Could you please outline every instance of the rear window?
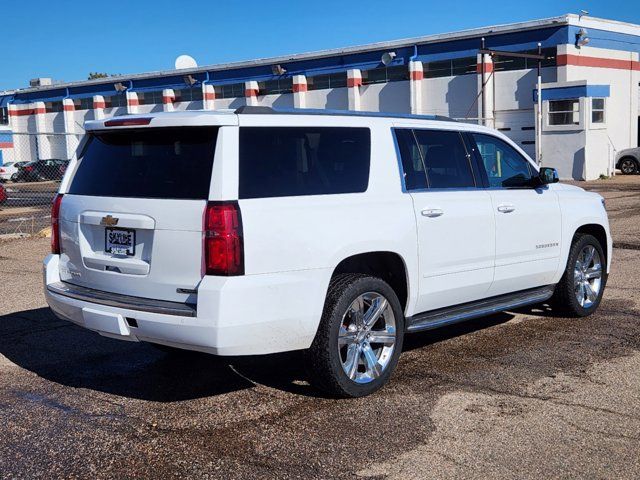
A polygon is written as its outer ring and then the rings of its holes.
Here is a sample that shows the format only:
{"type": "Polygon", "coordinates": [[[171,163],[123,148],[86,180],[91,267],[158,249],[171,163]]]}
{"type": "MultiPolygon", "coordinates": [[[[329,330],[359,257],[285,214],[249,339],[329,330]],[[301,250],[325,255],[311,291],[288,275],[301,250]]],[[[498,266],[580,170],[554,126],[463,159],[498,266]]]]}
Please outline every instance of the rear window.
{"type": "Polygon", "coordinates": [[[328,127],[242,127],[240,131],[239,198],[256,198],[349,193],[365,192],[368,185],[370,161],[370,130],[366,128],[328,127]]]}
{"type": "Polygon", "coordinates": [[[145,198],[202,199],[208,198],[217,132],[217,128],[205,127],[177,128],[134,129],[91,133],[79,157],[79,164],[70,186],[69,193],[78,195],[145,198]]]}

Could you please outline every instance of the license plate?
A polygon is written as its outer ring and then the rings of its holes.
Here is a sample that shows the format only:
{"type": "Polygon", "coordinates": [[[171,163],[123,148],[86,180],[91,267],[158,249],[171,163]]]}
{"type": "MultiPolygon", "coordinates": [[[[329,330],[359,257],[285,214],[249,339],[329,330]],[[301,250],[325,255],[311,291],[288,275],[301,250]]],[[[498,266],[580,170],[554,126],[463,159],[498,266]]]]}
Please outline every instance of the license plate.
{"type": "Polygon", "coordinates": [[[105,228],[105,252],[118,255],[124,255],[131,256],[135,255],[135,230],[131,230],[119,228],[105,228]]]}

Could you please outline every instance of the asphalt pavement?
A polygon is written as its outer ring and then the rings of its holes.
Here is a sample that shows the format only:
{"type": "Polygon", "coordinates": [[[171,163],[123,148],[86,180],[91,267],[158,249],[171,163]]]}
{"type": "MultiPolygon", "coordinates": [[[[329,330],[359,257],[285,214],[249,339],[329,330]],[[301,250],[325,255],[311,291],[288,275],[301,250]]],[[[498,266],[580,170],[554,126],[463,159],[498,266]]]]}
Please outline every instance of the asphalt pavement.
{"type": "Polygon", "coordinates": [[[545,306],[495,315],[441,330],[408,336],[398,368],[389,386],[367,399],[345,400],[326,398],[309,386],[299,353],[231,359],[198,354],[168,355],[148,345],[110,340],[55,318],[46,307],[41,286],[41,261],[48,249],[48,239],[27,239],[0,243],[0,478],[133,478],[400,478],[640,478],[640,309],[636,294],[640,276],[640,175],[590,183],[587,188],[602,192],[607,201],[615,244],[612,271],[599,312],[586,319],[564,319],[545,306]]]}

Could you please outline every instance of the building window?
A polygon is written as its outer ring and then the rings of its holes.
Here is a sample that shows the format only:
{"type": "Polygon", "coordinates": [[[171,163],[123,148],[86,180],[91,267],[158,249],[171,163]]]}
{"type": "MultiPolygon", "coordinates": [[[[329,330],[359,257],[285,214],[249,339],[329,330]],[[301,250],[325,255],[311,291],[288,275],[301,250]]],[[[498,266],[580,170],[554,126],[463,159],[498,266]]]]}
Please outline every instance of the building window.
{"type": "Polygon", "coordinates": [[[73,100],[75,110],[88,110],[93,108],[93,99],[90,97],[86,98],[76,99],[73,100]]]}
{"type": "MultiPolygon", "coordinates": [[[[503,71],[527,69],[532,69],[537,68],[538,63],[537,59],[500,56],[499,55],[493,58],[494,66],[494,71],[503,71]]],[[[556,47],[552,48],[545,48],[540,52],[546,57],[541,62],[542,67],[556,66],[556,47]]],[[[537,49],[517,52],[517,53],[532,54],[536,54],[538,53],[537,49]]]]}
{"type": "Polygon", "coordinates": [[[338,72],[340,73],[325,74],[312,76],[307,78],[307,86],[308,90],[314,90],[334,88],[343,88],[347,86],[347,72],[338,72]]]}
{"type": "Polygon", "coordinates": [[[580,104],[579,99],[570,99],[568,100],[553,100],[549,101],[548,118],[548,125],[580,125],[580,104]]]}
{"type": "Polygon", "coordinates": [[[9,123],[8,108],[6,107],[1,107],[0,110],[0,125],[8,125],[9,123]]]}
{"type": "Polygon", "coordinates": [[[591,121],[593,123],[605,123],[605,98],[592,98],[591,121]]]}
{"type": "Polygon", "coordinates": [[[409,75],[408,66],[404,65],[399,66],[385,67],[368,70],[362,72],[362,81],[363,85],[369,84],[393,82],[396,81],[405,81],[409,80],[409,75]]]}
{"type": "Polygon", "coordinates": [[[292,77],[286,78],[280,78],[271,80],[263,81],[258,82],[259,94],[261,95],[293,93],[292,77]]]}
{"type": "Polygon", "coordinates": [[[121,94],[119,95],[108,96],[104,97],[105,104],[105,108],[127,107],[126,96],[127,95],[121,94]]]}
{"type": "Polygon", "coordinates": [[[477,59],[474,57],[464,57],[466,58],[453,59],[451,62],[451,67],[452,75],[463,75],[468,74],[477,73],[477,59]]]}
{"type": "MultiPolygon", "coordinates": [[[[431,78],[453,76],[452,65],[452,60],[446,60],[442,61],[427,62],[423,63],[424,78],[431,78]]],[[[475,66],[475,60],[474,63],[475,66]]]]}
{"type": "Polygon", "coordinates": [[[139,105],[147,105],[162,104],[163,99],[162,98],[162,91],[151,91],[149,92],[137,92],[138,102],[139,105]]]}
{"type": "Polygon", "coordinates": [[[233,83],[235,84],[218,85],[214,86],[216,98],[237,98],[245,96],[245,83],[233,83]]]}
{"type": "Polygon", "coordinates": [[[174,91],[175,95],[175,102],[183,102],[202,101],[203,99],[202,88],[198,87],[190,88],[176,90],[174,91]]]}
{"type": "Polygon", "coordinates": [[[62,112],[63,110],[63,105],[62,101],[53,101],[51,102],[45,102],[45,112],[48,113],[53,113],[62,112]]]}
{"type": "MultiPolygon", "coordinates": [[[[464,57],[460,58],[434,61],[430,62],[423,62],[424,77],[429,78],[444,77],[477,73],[477,57],[464,57]]],[[[537,60],[535,59],[500,56],[494,56],[493,61],[494,71],[505,71],[537,68],[537,60]]],[[[545,58],[541,63],[542,67],[556,66],[556,48],[546,48],[541,51],[545,58]]],[[[516,53],[526,53],[537,54],[537,49],[522,51],[516,53]]]]}

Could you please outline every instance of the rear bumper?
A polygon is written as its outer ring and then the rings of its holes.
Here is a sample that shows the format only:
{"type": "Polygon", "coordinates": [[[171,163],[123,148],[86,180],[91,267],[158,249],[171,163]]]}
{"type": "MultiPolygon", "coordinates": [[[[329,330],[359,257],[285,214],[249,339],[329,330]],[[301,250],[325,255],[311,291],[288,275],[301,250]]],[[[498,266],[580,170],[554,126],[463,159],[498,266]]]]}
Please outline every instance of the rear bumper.
{"type": "Polygon", "coordinates": [[[59,275],[59,255],[49,255],[44,262],[44,279],[46,299],[51,309],[58,317],[112,338],[131,341],[145,341],[220,355],[249,355],[274,353],[308,348],[313,340],[318,325],[331,272],[325,269],[235,277],[205,277],[199,286],[197,305],[193,306],[172,302],[165,302],[102,292],[61,282],[59,275]]]}

